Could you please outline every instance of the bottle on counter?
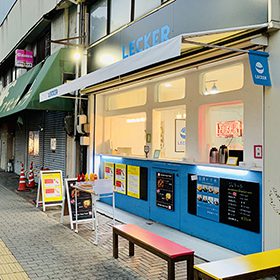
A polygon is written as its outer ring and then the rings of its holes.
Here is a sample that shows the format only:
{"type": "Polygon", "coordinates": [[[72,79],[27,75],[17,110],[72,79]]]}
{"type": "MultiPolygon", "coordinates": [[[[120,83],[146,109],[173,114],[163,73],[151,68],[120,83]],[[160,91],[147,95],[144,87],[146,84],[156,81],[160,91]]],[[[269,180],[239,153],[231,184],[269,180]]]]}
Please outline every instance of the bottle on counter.
{"type": "Polygon", "coordinates": [[[228,156],[228,149],[226,145],[221,145],[219,149],[219,163],[222,164],[226,164],[228,156]]]}
{"type": "Polygon", "coordinates": [[[216,147],[212,147],[209,154],[209,162],[212,163],[219,163],[218,151],[216,147]]]}

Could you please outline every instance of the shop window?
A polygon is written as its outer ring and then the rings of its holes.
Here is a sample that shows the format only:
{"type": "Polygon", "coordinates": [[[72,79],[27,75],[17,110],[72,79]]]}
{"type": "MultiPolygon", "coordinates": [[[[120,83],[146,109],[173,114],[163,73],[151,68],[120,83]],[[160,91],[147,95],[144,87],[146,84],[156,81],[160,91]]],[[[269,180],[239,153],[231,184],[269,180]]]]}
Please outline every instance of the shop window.
{"type": "Polygon", "coordinates": [[[39,154],[39,131],[29,131],[28,148],[28,154],[34,156],[38,156],[39,154]]]}
{"type": "Polygon", "coordinates": [[[157,97],[157,102],[164,102],[182,99],[185,97],[185,83],[186,83],[184,78],[181,78],[179,79],[167,81],[163,83],[159,84],[158,88],[157,97]]]}
{"type": "Polygon", "coordinates": [[[242,88],[244,84],[244,67],[242,63],[238,63],[240,64],[236,64],[229,66],[220,68],[220,69],[208,71],[202,75],[201,92],[204,95],[218,94],[230,91],[238,90],[242,88]]]}
{"type": "Polygon", "coordinates": [[[144,156],[144,148],[146,136],[146,113],[137,113],[135,114],[131,114],[114,116],[110,117],[105,117],[105,126],[106,128],[104,132],[105,138],[104,144],[109,143],[106,153],[108,153],[125,156],[135,155],[136,156],[144,156]]]}
{"type": "Polygon", "coordinates": [[[161,0],[151,0],[147,1],[139,0],[135,0],[135,19],[136,19],[151,11],[152,10],[161,5],[161,0]]]}
{"type": "Polygon", "coordinates": [[[153,135],[152,133],[153,148],[156,150],[160,150],[160,157],[170,159],[181,159],[185,156],[186,146],[186,139],[187,135],[186,130],[186,109],[184,105],[172,107],[157,109],[153,110],[153,135]]]}
{"type": "Polygon", "coordinates": [[[200,127],[199,131],[204,130],[204,136],[202,135],[199,136],[200,140],[206,140],[205,145],[206,143],[207,150],[204,158],[207,162],[207,156],[209,153],[210,149],[214,147],[218,149],[224,144],[229,150],[238,150],[243,151],[244,145],[243,141],[243,137],[244,131],[243,132],[244,109],[243,103],[239,103],[226,104],[203,105],[200,109],[200,113],[204,114],[200,120],[200,127]]]}
{"type": "Polygon", "coordinates": [[[131,0],[113,0],[115,1],[111,1],[110,12],[111,12],[110,25],[110,32],[112,32],[131,21],[131,0]]]}
{"type": "Polygon", "coordinates": [[[92,43],[98,40],[103,37],[107,34],[107,10],[108,12],[107,0],[103,0],[101,1],[96,1],[90,8],[90,43],[92,43]]]}
{"type": "Polygon", "coordinates": [[[115,94],[110,95],[106,97],[106,109],[109,111],[127,108],[135,107],[139,106],[144,105],[146,104],[147,94],[147,89],[145,88],[140,88],[136,89],[133,89],[133,90],[115,94]]]}

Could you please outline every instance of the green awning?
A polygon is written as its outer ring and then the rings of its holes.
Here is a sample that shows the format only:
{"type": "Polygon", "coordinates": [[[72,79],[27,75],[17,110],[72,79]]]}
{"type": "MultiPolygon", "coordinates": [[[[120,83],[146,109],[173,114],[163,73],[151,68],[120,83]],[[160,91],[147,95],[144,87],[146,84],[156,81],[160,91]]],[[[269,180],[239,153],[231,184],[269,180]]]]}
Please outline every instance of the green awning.
{"type": "Polygon", "coordinates": [[[75,70],[75,65],[73,61],[71,61],[71,50],[69,49],[63,48],[47,58],[45,62],[37,65],[32,69],[21,76],[8,88],[2,103],[1,105],[1,96],[0,98],[0,118],[13,114],[26,109],[37,110],[45,110],[68,111],[73,110],[73,101],[68,99],[58,98],[60,99],[53,99],[47,102],[41,103],[39,101],[39,93],[62,84],[64,78],[64,74],[74,74],[75,70]]]}
{"type": "Polygon", "coordinates": [[[26,92],[28,92],[31,86],[39,72],[42,66],[42,63],[40,63],[13,82],[6,88],[1,92],[0,101],[0,117],[3,117],[14,113],[18,111],[18,104],[21,99],[22,99],[26,92]]]}

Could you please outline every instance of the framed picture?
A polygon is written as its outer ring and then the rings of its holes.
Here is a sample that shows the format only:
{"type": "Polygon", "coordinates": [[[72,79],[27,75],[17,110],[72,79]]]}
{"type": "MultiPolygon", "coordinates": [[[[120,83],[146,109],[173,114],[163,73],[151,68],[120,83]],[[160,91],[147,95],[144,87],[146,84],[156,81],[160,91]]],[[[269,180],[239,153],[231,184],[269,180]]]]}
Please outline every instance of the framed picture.
{"type": "Polygon", "coordinates": [[[175,152],[185,152],[186,136],[186,120],[184,119],[175,119],[175,152]]]}
{"type": "Polygon", "coordinates": [[[238,161],[238,157],[228,157],[226,164],[228,165],[232,165],[236,166],[238,161]]]}
{"type": "Polygon", "coordinates": [[[155,159],[159,159],[161,150],[154,150],[153,158],[155,159]]]}

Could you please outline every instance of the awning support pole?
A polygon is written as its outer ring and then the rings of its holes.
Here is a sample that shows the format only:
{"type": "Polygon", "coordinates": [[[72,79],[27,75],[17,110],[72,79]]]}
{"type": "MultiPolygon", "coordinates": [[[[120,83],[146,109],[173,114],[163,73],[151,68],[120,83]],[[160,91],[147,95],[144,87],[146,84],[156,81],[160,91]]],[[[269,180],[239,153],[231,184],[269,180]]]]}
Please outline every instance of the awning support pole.
{"type": "Polygon", "coordinates": [[[249,53],[249,51],[248,50],[244,50],[230,47],[222,46],[213,44],[198,42],[190,40],[183,38],[182,42],[185,43],[192,44],[205,47],[212,48],[216,48],[224,50],[227,50],[235,52],[245,53],[249,53]]]}

